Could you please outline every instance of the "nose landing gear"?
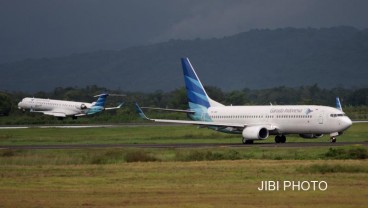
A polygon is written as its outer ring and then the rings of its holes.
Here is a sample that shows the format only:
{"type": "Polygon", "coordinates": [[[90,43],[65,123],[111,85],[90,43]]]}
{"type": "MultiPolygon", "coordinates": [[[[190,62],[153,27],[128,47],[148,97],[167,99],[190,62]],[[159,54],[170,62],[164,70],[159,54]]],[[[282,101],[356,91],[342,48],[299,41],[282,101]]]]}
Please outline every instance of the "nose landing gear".
{"type": "Polygon", "coordinates": [[[331,137],[330,140],[331,143],[336,143],[336,137],[331,137]]]}

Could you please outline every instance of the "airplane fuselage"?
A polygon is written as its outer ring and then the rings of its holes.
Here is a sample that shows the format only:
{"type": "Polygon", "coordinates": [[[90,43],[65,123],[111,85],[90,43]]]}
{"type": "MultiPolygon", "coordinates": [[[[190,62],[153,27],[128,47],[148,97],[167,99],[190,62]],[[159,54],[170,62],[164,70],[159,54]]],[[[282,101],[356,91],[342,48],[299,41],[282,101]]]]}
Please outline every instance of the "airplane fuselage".
{"type": "MultiPolygon", "coordinates": [[[[270,134],[329,134],[342,132],[351,126],[351,120],[341,111],[335,108],[326,106],[308,105],[286,105],[284,106],[233,106],[211,107],[208,108],[207,114],[203,113],[202,115],[196,114],[191,118],[194,120],[209,121],[227,123],[243,123],[245,127],[254,126],[262,126],[268,129],[275,129],[274,131],[270,131],[270,134]]],[[[235,128],[233,133],[243,133],[240,131],[236,132],[235,128]]],[[[223,129],[225,133],[228,129],[223,129]]]]}
{"type": "Polygon", "coordinates": [[[28,110],[28,109],[35,112],[40,111],[45,112],[49,112],[47,111],[53,112],[54,116],[58,116],[58,113],[60,113],[59,117],[63,117],[62,113],[66,116],[71,116],[79,114],[83,114],[87,112],[88,108],[93,104],[89,103],[86,103],[70,101],[59,100],[47,99],[35,98],[31,98],[27,97],[22,100],[22,101],[18,103],[18,107],[21,109],[28,110]]]}

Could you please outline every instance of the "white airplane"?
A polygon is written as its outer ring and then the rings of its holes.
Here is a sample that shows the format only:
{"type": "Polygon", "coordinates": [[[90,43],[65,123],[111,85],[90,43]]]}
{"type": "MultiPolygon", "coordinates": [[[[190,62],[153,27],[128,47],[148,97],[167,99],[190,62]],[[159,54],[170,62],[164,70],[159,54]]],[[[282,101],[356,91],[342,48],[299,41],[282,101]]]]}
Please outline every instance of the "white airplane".
{"type": "Polygon", "coordinates": [[[95,114],[105,110],[111,110],[121,108],[123,103],[116,107],[108,108],[104,108],[105,104],[106,98],[109,94],[104,93],[94,97],[98,97],[97,101],[92,103],[76,102],[72,101],[58,100],[37,98],[33,98],[27,97],[23,99],[18,104],[18,108],[24,110],[30,110],[30,112],[36,112],[57,117],[61,120],[62,119],[68,116],[72,116],[73,119],[76,119],[77,117],[95,114]]]}
{"type": "Polygon", "coordinates": [[[156,122],[188,124],[200,125],[221,132],[242,134],[242,142],[245,144],[251,144],[256,140],[262,140],[266,139],[271,135],[275,135],[275,143],[285,143],[287,134],[298,134],[303,138],[311,139],[320,137],[324,134],[330,134],[330,142],[336,142],[336,137],[340,135],[352,125],[352,121],[342,111],[340,101],[336,101],[339,109],[326,106],[312,105],[278,105],[256,106],[226,106],[211,99],[207,94],[188,58],[182,58],[181,60],[189,105],[189,110],[161,109],[163,110],[181,112],[186,112],[192,121],[186,120],[178,120],[150,119],[145,115],[140,107],[136,104],[137,111],[141,117],[156,122]]]}

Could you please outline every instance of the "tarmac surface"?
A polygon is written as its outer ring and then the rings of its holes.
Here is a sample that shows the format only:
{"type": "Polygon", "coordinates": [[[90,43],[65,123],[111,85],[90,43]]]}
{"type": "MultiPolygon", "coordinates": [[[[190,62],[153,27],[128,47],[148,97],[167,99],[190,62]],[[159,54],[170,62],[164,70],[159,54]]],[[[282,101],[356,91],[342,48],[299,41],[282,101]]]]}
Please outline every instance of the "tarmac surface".
{"type": "Polygon", "coordinates": [[[350,146],[358,145],[361,146],[368,146],[368,142],[338,142],[334,143],[322,142],[292,142],[288,143],[279,144],[273,143],[262,143],[246,144],[238,143],[240,144],[232,143],[193,143],[171,144],[81,144],[43,145],[0,145],[0,149],[24,149],[28,150],[37,149],[88,149],[111,148],[151,148],[155,149],[176,148],[250,148],[254,147],[269,148],[297,148],[320,147],[327,147],[350,146]]]}

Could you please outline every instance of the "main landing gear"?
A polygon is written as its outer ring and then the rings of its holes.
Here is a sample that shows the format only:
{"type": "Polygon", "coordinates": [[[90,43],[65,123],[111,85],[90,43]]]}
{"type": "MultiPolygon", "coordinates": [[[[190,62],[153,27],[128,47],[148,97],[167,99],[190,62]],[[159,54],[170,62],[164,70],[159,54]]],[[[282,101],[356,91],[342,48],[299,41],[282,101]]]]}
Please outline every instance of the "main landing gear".
{"type": "Polygon", "coordinates": [[[331,137],[330,140],[331,143],[336,143],[336,137],[331,137]]]}
{"type": "Polygon", "coordinates": [[[242,143],[245,144],[253,144],[254,142],[254,140],[248,140],[244,138],[242,138],[242,143]]]}
{"type": "Polygon", "coordinates": [[[286,138],[285,135],[277,135],[275,138],[275,143],[285,143],[286,142],[286,138]]]}

